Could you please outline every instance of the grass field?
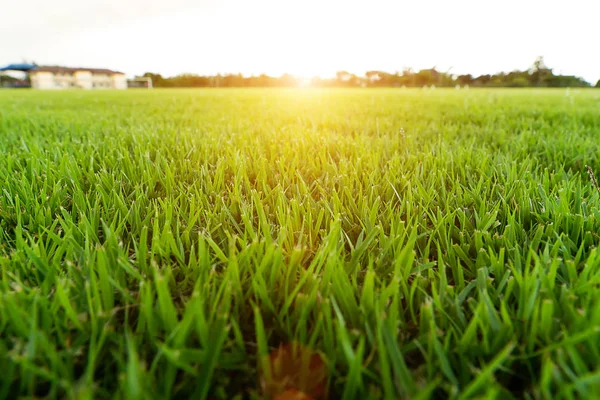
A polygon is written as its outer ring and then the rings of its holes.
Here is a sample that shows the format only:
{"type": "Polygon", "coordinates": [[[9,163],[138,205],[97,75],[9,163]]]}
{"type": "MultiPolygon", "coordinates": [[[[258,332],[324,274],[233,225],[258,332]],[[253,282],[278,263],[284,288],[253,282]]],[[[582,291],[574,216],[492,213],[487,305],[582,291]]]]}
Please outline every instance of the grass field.
{"type": "Polygon", "coordinates": [[[319,375],[326,376],[327,399],[401,398],[592,398],[600,396],[600,198],[587,173],[586,164],[600,175],[600,90],[367,90],[216,90],[77,92],[0,91],[0,398],[43,396],[63,398],[263,398],[276,385],[270,354],[281,345],[298,342],[303,352],[319,355],[325,366],[301,370],[295,387],[314,399],[319,375]]]}

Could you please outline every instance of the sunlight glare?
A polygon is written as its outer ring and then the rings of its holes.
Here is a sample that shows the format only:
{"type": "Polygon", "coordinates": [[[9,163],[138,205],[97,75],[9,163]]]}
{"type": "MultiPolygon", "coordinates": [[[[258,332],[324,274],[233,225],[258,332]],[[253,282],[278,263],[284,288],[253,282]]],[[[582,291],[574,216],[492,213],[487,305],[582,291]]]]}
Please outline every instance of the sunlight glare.
{"type": "Polygon", "coordinates": [[[299,78],[297,79],[298,85],[297,83],[298,87],[308,87],[312,86],[312,79],[310,78],[299,78]]]}

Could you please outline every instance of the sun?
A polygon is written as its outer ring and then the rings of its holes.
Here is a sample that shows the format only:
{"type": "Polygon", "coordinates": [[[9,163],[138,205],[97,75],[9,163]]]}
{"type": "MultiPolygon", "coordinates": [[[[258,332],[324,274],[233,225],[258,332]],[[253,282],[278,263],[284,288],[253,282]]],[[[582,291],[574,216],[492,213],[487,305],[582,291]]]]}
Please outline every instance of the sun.
{"type": "Polygon", "coordinates": [[[298,87],[310,87],[312,84],[312,79],[310,78],[299,78],[298,77],[297,82],[298,87]]]}

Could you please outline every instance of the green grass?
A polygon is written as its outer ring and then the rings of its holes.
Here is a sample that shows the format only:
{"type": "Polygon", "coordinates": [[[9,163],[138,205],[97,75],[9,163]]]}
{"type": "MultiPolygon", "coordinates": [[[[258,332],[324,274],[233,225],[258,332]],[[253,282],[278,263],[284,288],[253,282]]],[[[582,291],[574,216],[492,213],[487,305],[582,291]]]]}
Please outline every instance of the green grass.
{"type": "Polygon", "coordinates": [[[600,91],[530,90],[231,90],[169,90],[114,92],[60,92],[0,91],[0,398],[30,397],[147,399],[173,397],[202,399],[261,398],[258,370],[262,358],[278,346],[295,340],[320,352],[327,365],[329,398],[595,398],[600,394],[600,196],[587,177],[585,164],[600,174],[600,91]]]}

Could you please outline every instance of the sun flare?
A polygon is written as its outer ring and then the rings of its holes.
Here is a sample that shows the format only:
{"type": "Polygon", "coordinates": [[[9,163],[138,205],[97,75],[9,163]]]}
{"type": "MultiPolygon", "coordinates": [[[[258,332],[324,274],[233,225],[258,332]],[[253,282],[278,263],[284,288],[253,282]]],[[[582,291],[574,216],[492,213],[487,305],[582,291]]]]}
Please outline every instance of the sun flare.
{"type": "Polygon", "coordinates": [[[297,81],[297,86],[300,87],[310,87],[312,84],[312,79],[310,78],[298,78],[297,81]]]}

